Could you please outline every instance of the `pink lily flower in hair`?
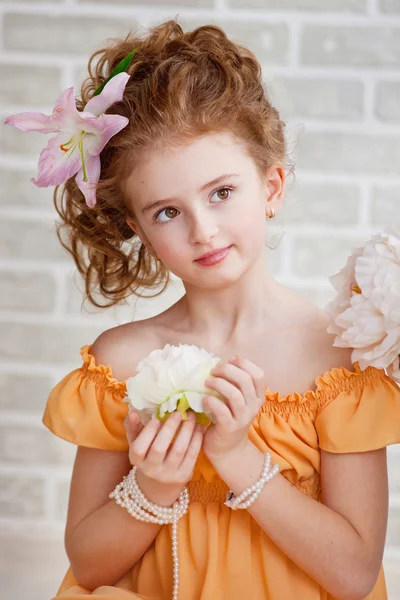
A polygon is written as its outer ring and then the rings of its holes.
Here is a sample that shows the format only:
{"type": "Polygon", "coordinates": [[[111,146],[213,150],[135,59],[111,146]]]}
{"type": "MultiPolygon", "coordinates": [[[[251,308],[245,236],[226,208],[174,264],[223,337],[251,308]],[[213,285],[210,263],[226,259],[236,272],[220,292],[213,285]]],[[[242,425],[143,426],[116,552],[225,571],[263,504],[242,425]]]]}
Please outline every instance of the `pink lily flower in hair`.
{"type": "Polygon", "coordinates": [[[129,76],[125,71],[110,79],[100,94],[93,96],[85,106],[83,111],[79,112],[76,106],[73,86],[60,94],[51,116],[40,113],[30,112],[21,113],[8,117],[4,122],[25,131],[35,131],[43,133],[56,133],[57,135],[51,138],[39,156],[37,179],[31,178],[32,182],[39,187],[46,187],[63,183],[76,174],[76,182],[85,197],[86,204],[92,209],[96,203],[96,188],[100,175],[100,153],[111,138],[126,126],[129,121],[125,116],[104,114],[109,107],[122,99],[129,76]]]}

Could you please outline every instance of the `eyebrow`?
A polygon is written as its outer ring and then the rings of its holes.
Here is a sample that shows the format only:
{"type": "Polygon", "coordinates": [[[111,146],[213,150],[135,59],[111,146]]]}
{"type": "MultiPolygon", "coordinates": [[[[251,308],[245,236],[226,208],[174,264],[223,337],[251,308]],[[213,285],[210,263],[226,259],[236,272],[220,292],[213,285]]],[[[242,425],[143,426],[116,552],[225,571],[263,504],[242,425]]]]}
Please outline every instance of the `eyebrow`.
{"type": "MultiPolygon", "coordinates": [[[[208,188],[212,186],[216,185],[222,181],[234,177],[239,176],[239,173],[233,173],[229,174],[224,174],[213,179],[205,184],[200,188],[199,192],[202,192],[208,188]]],[[[142,215],[162,204],[173,202],[177,199],[172,197],[170,198],[165,198],[151,203],[145,206],[142,210],[142,215]]]]}

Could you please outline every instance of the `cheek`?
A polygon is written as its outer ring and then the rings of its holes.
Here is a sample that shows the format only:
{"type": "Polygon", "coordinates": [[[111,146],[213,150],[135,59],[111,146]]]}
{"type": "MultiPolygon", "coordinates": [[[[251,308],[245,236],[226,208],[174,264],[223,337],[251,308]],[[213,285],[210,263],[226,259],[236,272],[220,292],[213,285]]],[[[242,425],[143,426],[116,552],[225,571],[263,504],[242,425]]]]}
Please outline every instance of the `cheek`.
{"type": "Polygon", "coordinates": [[[154,247],[158,255],[162,259],[165,264],[175,262],[183,257],[184,251],[184,244],[180,243],[177,235],[172,232],[173,226],[165,225],[165,233],[156,240],[154,244],[154,247]]]}
{"type": "Polygon", "coordinates": [[[260,206],[252,205],[245,210],[241,211],[240,218],[236,218],[233,225],[233,229],[237,235],[238,239],[241,239],[247,246],[252,247],[259,244],[260,239],[264,240],[266,227],[266,219],[263,213],[260,209],[260,206]],[[252,235],[248,235],[250,231],[252,235]]]}

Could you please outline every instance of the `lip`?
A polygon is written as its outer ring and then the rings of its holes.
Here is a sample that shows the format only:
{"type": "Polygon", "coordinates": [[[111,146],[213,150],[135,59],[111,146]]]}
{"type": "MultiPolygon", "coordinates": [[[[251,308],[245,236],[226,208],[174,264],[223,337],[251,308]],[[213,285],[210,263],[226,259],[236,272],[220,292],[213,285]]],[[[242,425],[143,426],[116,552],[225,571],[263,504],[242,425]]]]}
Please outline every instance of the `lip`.
{"type": "Polygon", "coordinates": [[[232,247],[233,246],[229,246],[222,249],[213,253],[205,258],[198,259],[194,262],[196,262],[204,267],[210,267],[214,265],[222,263],[229,254],[232,247]]]}
{"type": "Polygon", "coordinates": [[[229,246],[227,247],[222,247],[204,254],[197,259],[195,259],[195,261],[199,261],[210,257],[221,253],[231,247],[229,246]]]}

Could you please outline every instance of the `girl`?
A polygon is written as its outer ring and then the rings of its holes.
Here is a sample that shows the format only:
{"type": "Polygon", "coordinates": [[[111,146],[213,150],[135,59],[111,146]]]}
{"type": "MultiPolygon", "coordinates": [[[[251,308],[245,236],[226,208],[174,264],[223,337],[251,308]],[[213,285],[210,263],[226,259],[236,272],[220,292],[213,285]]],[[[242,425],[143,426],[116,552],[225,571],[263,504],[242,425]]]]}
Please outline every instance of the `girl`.
{"type": "MultiPolygon", "coordinates": [[[[80,600],[89,595],[107,600],[170,599],[173,587],[171,526],[139,521],[109,495],[135,464],[138,484],[149,501],[170,508],[187,484],[190,500],[188,511],[178,522],[180,600],[354,600],[387,598],[382,562],[387,521],[388,497],[386,446],[400,441],[400,391],[383,371],[351,364],[350,351],[333,347],[326,314],[274,280],[267,272],[264,255],[266,224],[282,207],[286,173],[284,125],[263,89],[260,64],[249,50],[229,40],[220,28],[206,25],[186,33],[173,19],[152,29],[144,36],[117,40],[96,54],[97,64],[91,61],[78,108],[94,112],[93,91],[106,80],[117,64],[135,49],[136,53],[126,70],[128,80],[122,95],[103,113],[120,117],[125,125],[101,147],[98,184],[71,170],[56,205],[68,237],[61,239],[85,279],[88,299],[100,307],[97,287],[108,305],[167,280],[170,270],[184,282],[185,294],[176,304],[155,317],[115,327],[81,349],[83,365],[67,375],[50,393],[42,421],[53,433],[77,445],[64,543],[71,565],[56,596],[68,600],[80,600]],[[208,396],[203,399],[217,421],[206,429],[174,413],[163,423],[154,418],[143,427],[136,412],[128,413],[125,382],[142,358],[166,344],[192,343],[222,358],[206,385],[225,399],[208,396]],[[260,480],[266,450],[281,472],[263,484],[257,498],[241,511],[224,504],[229,489],[234,497],[260,480]]],[[[93,176],[95,150],[84,166],[93,176]]]]}

